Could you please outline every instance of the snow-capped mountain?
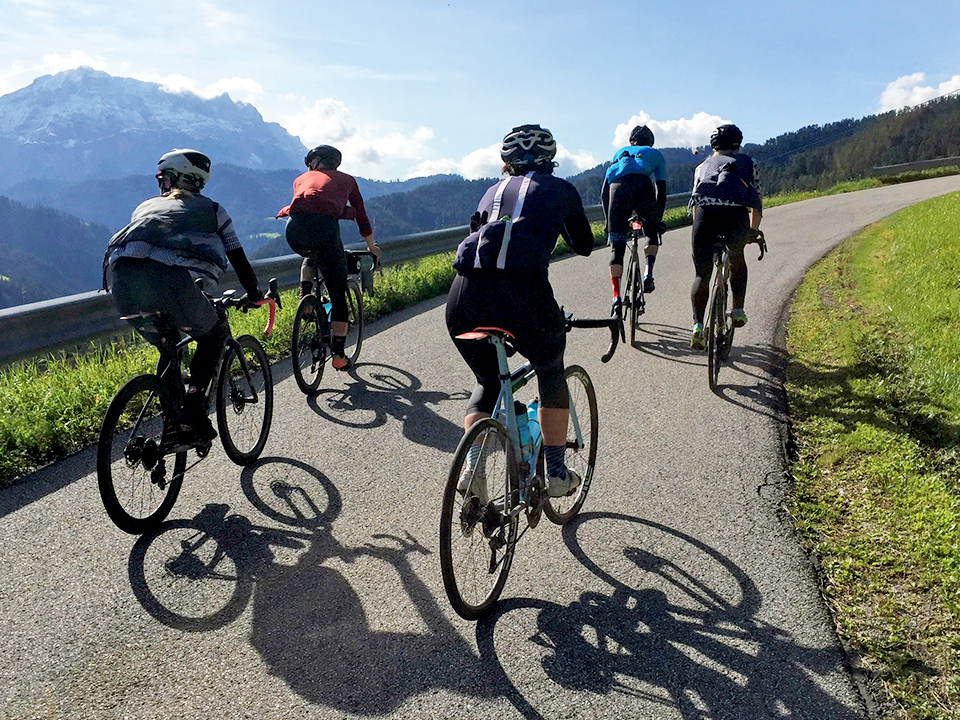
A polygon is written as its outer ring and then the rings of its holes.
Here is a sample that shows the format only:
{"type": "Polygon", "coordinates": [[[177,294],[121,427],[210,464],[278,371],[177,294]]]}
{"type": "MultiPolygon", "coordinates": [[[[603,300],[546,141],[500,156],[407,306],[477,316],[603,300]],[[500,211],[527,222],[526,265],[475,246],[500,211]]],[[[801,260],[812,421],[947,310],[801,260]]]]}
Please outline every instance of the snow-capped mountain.
{"type": "Polygon", "coordinates": [[[105,179],[150,173],[160,155],[174,147],[192,147],[202,150],[217,163],[225,163],[261,170],[301,168],[306,147],[277,123],[266,123],[254,106],[231,100],[226,94],[207,100],[191,93],[169,93],[157,84],[116,77],[85,67],[39,78],[27,87],[0,97],[0,165],[5,171],[0,177],[0,189],[28,180],[76,181],[91,178],[105,179]]]}

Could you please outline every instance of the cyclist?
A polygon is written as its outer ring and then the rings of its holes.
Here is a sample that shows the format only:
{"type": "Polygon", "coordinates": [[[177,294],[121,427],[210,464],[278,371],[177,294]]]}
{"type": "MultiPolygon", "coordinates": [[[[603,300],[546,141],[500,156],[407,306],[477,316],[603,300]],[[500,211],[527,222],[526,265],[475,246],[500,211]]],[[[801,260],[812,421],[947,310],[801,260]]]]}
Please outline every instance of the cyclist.
{"type": "Polygon", "coordinates": [[[666,201],[665,162],[661,153],[653,148],[655,135],[646,125],[635,127],[630,134],[629,145],[618,150],[606,171],[601,190],[601,203],[606,223],[606,231],[611,249],[610,272],[615,310],[620,304],[620,284],[631,216],[636,214],[642,223],[647,242],[645,248],[646,263],[643,287],[644,293],[652,293],[655,288],[653,270],[662,234],[666,228],[661,224],[666,201]]]}
{"type": "Polygon", "coordinates": [[[730,282],[733,297],[732,324],[736,327],[745,326],[747,319],[744,309],[748,273],[744,257],[744,244],[758,237],[762,213],[761,189],[758,165],[748,156],[740,152],[743,136],[741,130],[734,124],[723,124],[711,133],[710,144],[715,152],[696,168],[692,193],[688,206],[693,211],[692,251],[695,274],[691,295],[694,322],[690,348],[703,349],[705,345],[703,321],[709,293],[714,243],[722,236],[729,248],[731,277],[730,282]]]}
{"type": "Polygon", "coordinates": [[[337,170],[342,158],[340,150],[328,145],[320,145],[309,151],[304,160],[308,170],[296,178],[293,184],[294,195],[291,204],[281,209],[277,217],[290,217],[284,233],[291,249],[302,256],[300,298],[311,291],[319,270],[326,284],[332,306],[331,312],[332,328],[332,366],[339,370],[346,369],[348,362],[344,352],[348,315],[347,295],[347,266],[339,225],[339,219],[352,219],[356,221],[359,231],[369,250],[379,259],[381,253],[373,238],[373,233],[356,180],[352,176],[337,170]]]}
{"type": "MultiPolygon", "coordinates": [[[[557,145],[550,131],[537,125],[523,125],[513,128],[503,139],[500,151],[506,178],[488,188],[470,222],[471,233],[459,244],[454,263],[457,274],[450,289],[446,309],[446,324],[457,348],[478,381],[467,406],[464,422],[465,431],[475,422],[492,414],[500,389],[496,351],[490,343],[455,340],[456,336],[482,326],[495,326],[511,332],[517,350],[531,362],[537,374],[540,396],[540,421],[543,435],[549,495],[557,497],[573,493],[581,479],[565,466],[565,449],[570,400],[564,378],[565,320],[548,279],[548,264],[558,236],[562,235],[577,254],[587,256],[592,251],[593,237],[579,194],[572,184],[553,175],[557,145]]],[[[468,471],[472,471],[480,454],[479,445],[468,456],[468,471]]],[[[465,486],[473,472],[464,472],[465,486]]],[[[459,488],[465,495],[469,487],[459,488]]]]}
{"type": "MultiPolygon", "coordinates": [[[[177,328],[190,334],[196,341],[195,353],[190,363],[183,430],[200,440],[212,440],[216,435],[204,405],[205,390],[213,378],[221,351],[229,335],[226,317],[219,314],[195,282],[199,278],[211,291],[230,261],[249,300],[256,301],[262,298],[258,282],[238,238],[229,215],[223,207],[200,193],[210,176],[211,160],[203,153],[190,149],[174,149],[159,158],[157,177],[160,194],[141,203],[132,213],[131,222],[111,238],[104,259],[104,288],[111,292],[115,305],[122,316],[159,311],[169,316],[177,328]]],[[[144,338],[158,346],[162,338],[146,330],[144,338]]]]}

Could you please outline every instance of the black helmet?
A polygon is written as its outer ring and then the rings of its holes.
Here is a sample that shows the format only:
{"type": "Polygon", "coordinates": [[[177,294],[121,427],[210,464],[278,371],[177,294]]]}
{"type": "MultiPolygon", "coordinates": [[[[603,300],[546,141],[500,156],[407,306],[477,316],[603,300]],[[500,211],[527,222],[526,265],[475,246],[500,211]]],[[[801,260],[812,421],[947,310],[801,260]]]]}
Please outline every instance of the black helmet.
{"type": "Polygon", "coordinates": [[[550,163],[556,155],[557,145],[550,131],[537,125],[528,124],[515,127],[504,137],[501,147],[501,157],[503,162],[512,166],[533,165],[550,163]]]}
{"type": "Polygon", "coordinates": [[[654,133],[645,125],[640,126],[636,126],[632,131],[630,135],[629,141],[631,145],[640,146],[648,146],[652,147],[654,144],[654,133]]]}
{"type": "Polygon", "coordinates": [[[314,148],[308,152],[304,160],[306,166],[309,167],[314,158],[320,160],[321,168],[329,170],[335,169],[340,165],[342,158],[340,151],[333,147],[328,145],[321,145],[314,148]]]}
{"type": "Polygon", "coordinates": [[[716,150],[727,150],[738,147],[742,144],[743,136],[742,132],[736,125],[730,124],[725,124],[716,128],[711,135],[710,140],[710,147],[716,150]]]}

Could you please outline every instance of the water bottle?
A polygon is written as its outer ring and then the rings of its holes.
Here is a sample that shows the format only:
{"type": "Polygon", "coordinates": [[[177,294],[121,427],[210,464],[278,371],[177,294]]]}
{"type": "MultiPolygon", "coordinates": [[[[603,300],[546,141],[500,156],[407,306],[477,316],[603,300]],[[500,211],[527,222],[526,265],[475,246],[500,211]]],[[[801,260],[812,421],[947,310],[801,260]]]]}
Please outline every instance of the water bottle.
{"type": "Polygon", "coordinates": [[[532,452],[532,448],[537,446],[540,441],[540,435],[541,431],[540,427],[538,409],[538,401],[534,400],[528,407],[528,425],[530,430],[531,440],[531,454],[532,452]]]}
{"type": "Polygon", "coordinates": [[[531,462],[533,453],[533,444],[527,407],[522,402],[516,401],[514,407],[521,447],[521,454],[524,461],[531,462]]]}

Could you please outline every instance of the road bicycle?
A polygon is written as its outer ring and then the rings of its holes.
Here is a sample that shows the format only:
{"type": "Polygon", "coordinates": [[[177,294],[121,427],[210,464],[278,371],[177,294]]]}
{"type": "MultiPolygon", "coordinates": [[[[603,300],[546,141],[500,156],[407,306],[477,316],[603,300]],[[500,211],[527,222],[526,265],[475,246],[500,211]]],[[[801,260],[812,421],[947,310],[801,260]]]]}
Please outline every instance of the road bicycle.
{"type": "MultiPolygon", "coordinates": [[[[529,528],[535,528],[544,513],[553,523],[564,524],[577,515],[584,503],[592,481],[597,452],[598,414],[595,390],[587,371],[579,365],[568,366],[563,373],[570,393],[570,417],[566,442],[568,467],[579,475],[582,483],[566,497],[552,498],[547,494],[537,398],[528,406],[517,400],[515,394],[536,376],[530,361],[510,372],[507,358],[512,348],[510,333],[502,329],[481,327],[457,339],[492,343],[497,353],[501,386],[493,416],[474,423],[461,439],[454,457],[444,491],[440,522],[440,562],[445,590],[453,608],[463,619],[476,620],[488,613],[498,599],[505,585],[517,543],[529,528]],[[521,516],[527,525],[520,531],[521,516]]],[[[565,329],[607,327],[611,333],[611,343],[605,357],[612,357],[620,336],[617,319],[574,319],[568,315],[565,329]]]]}
{"type": "MultiPolygon", "coordinates": [[[[714,245],[714,270],[709,305],[709,313],[706,330],[706,346],[708,358],[708,381],[711,391],[716,391],[721,363],[726,360],[732,347],[735,328],[731,318],[732,306],[732,295],[729,284],[730,274],[729,248],[726,241],[722,239],[714,245]]],[[[758,231],[754,239],[747,239],[744,245],[756,243],[760,246],[760,254],[757,260],[762,260],[767,248],[762,232],[758,231]]]]}
{"type": "Polygon", "coordinates": [[[623,277],[625,281],[621,295],[621,302],[616,304],[614,312],[620,323],[620,334],[622,342],[626,342],[626,338],[623,323],[624,317],[628,318],[630,330],[630,345],[634,346],[636,339],[636,332],[639,328],[639,317],[645,313],[645,300],[643,291],[642,266],[639,256],[639,247],[640,239],[644,237],[642,223],[635,215],[630,222],[630,233],[628,246],[629,257],[623,277]]]}
{"type": "MultiPolygon", "coordinates": [[[[327,362],[331,358],[332,326],[332,304],[327,296],[325,282],[320,277],[313,291],[302,298],[296,311],[291,338],[291,354],[295,380],[301,391],[308,395],[314,394],[318,388],[327,362]]],[[[348,309],[347,332],[345,346],[346,367],[350,367],[356,362],[362,346],[364,321],[361,286],[355,277],[364,273],[361,261],[362,256],[375,257],[371,251],[345,250],[348,266],[348,280],[346,294],[348,309]]]]}
{"type": "MultiPolygon", "coordinates": [[[[159,338],[160,355],[155,373],[137,375],[120,388],[108,407],[100,432],[97,456],[98,485],[104,508],[115,525],[125,532],[138,535],[156,529],[169,513],[178,496],[187,467],[188,450],[195,450],[199,462],[208,455],[213,442],[184,431],[185,378],[181,375],[181,360],[193,337],[182,335],[168,315],[161,312],[148,312],[126,317],[142,335],[159,338]]],[[[261,343],[251,335],[227,336],[218,360],[214,378],[204,392],[204,408],[214,393],[218,433],[227,456],[238,465],[248,465],[258,458],[266,443],[272,421],[273,388],[270,364],[261,343]]],[[[269,305],[269,318],[263,334],[270,335],[279,301],[276,279],[270,279],[270,290],[264,299],[252,304],[229,289],[219,298],[209,298],[222,318],[231,307],[245,311],[254,306],[269,305]]]]}

